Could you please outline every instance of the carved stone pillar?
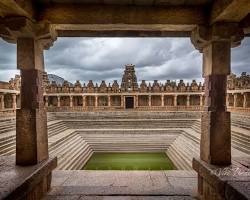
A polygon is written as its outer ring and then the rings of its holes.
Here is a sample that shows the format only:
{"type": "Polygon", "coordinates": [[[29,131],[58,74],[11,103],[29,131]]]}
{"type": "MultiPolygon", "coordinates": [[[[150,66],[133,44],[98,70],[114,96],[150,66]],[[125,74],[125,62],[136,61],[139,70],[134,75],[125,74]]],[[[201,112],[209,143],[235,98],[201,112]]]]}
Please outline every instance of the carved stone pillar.
{"type": "Polygon", "coordinates": [[[200,106],[203,106],[203,95],[200,95],[200,106]]]}
{"type": "Polygon", "coordinates": [[[230,97],[228,93],[226,96],[226,106],[229,107],[229,97],[230,97]]]}
{"type": "Polygon", "coordinates": [[[21,97],[21,108],[17,110],[16,119],[16,163],[19,165],[31,165],[36,164],[48,158],[48,146],[47,123],[47,118],[46,111],[44,106],[43,93],[43,89],[42,85],[43,81],[44,61],[43,54],[43,50],[39,42],[33,38],[18,38],[17,43],[17,65],[20,70],[21,78],[21,89],[20,93],[21,97]]]}
{"type": "Polygon", "coordinates": [[[111,98],[109,94],[108,99],[108,107],[112,106],[111,105],[111,98]]]}
{"type": "Polygon", "coordinates": [[[12,106],[13,110],[16,110],[17,106],[16,99],[16,94],[12,94],[12,106]]]}
{"type": "Polygon", "coordinates": [[[45,107],[48,107],[48,96],[45,96],[45,107]]]}
{"type": "Polygon", "coordinates": [[[244,93],[243,96],[243,108],[246,108],[247,106],[247,93],[244,93]]]}
{"type": "Polygon", "coordinates": [[[233,23],[218,23],[208,27],[198,26],[192,33],[191,40],[195,47],[203,52],[203,76],[205,79],[205,104],[204,108],[205,110],[202,114],[201,125],[200,159],[210,164],[223,165],[231,164],[231,124],[230,113],[226,111],[227,74],[230,74],[231,56],[231,45],[237,45],[243,37],[244,34],[237,24],[233,23]]]}
{"type": "Polygon", "coordinates": [[[215,192],[215,187],[211,178],[217,176],[207,172],[212,169],[211,164],[213,165],[222,166],[231,164],[231,125],[230,112],[226,111],[227,76],[230,73],[231,47],[238,45],[245,35],[237,23],[216,23],[209,27],[198,26],[192,33],[191,40],[195,47],[203,53],[203,76],[205,79],[205,100],[204,111],[201,118],[201,131],[200,154],[200,160],[194,159],[193,162],[193,167],[198,173],[198,199],[225,199],[215,192]],[[205,165],[209,166],[210,169],[206,168],[205,165]]]}
{"type": "Polygon", "coordinates": [[[151,95],[148,95],[149,101],[148,102],[148,106],[151,107],[151,95]]]}
{"type": "Polygon", "coordinates": [[[177,104],[177,96],[179,95],[174,95],[174,105],[176,108],[177,104]]]}
{"type": "Polygon", "coordinates": [[[135,98],[135,108],[139,107],[138,106],[138,95],[136,95],[135,98]]]}
{"type": "Polygon", "coordinates": [[[190,95],[187,95],[187,100],[186,105],[189,106],[190,106],[190,95]]]}
{"type": "Polygon", "coordinates": [[[98,96],[96,94],[95,99],[95,107],[98,107],[98,96]]]}
{"type": "Polygon", "coordinates": [[[60,104],[60,96],[57,96],[57,107],[58,107],[62,106],[60,104]]]}
{"type": "Polygon", "coordinates": [[[0,105],[0,109],[3,110],[5,109],[4,100],[4,95],[0,95],[0,99],[1,103],[0,105]]]}
{"type": "Polygon", "coordinates": [[[120,98],[121,98],[121,108],[124,108],[124,96],[122,94],[120,98]]]}
{"type": "Polygon", "coordinates": [[[82,96],[82,100],[83,102],[82,105],[84,109],[86,106],[86,96],[82,96]]]}
{"type": "Polygon", "coordinates": [[[73,96],[70,96],[70,107],[73,107],[73,96]]]}
{"type": "Polygon", "coordinates": [[[164,104],[164,95],[161,95],[161,105],[163,108],[164,104]]]}
{"type": "Polygon", "coordinates": [[[233,94],[234,100],[234,104],[233,105],[235,109],[237,106],[237,93],[235,93],[233,94]]]}

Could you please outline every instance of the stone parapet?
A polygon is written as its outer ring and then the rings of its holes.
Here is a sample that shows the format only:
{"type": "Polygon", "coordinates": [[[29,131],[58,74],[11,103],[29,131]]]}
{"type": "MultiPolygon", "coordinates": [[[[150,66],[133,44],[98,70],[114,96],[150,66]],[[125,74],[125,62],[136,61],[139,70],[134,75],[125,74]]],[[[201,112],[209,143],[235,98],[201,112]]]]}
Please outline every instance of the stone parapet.
{"type": "Polygon", "coordinates": [[[198,173],[198,187],[199,199],[203,200],[227,200],[231,199],[244,200],[248,200],[250,197],[250,172],[249,168],[250,164],[249,158],[240,158],[234,159],[233,165],[225,166],[221,166],[211,165],[199,159],[193,158],[193,166],[194,170],[198,173]]]}
{"type": "Polygon", "coordinates": [[[20,199],[40,199],[50,190],[51,178],[51,174],[52,170],[56,168],[57,164],[57,158],[50,158],[36,165],[29,166],[23,167],[15,165],[15,156],[5,156],[0,158],[0,178],[1,176],[0,183],[1,187],[0,188],[0,199],[13,199],[11,200],[20,199]]]}

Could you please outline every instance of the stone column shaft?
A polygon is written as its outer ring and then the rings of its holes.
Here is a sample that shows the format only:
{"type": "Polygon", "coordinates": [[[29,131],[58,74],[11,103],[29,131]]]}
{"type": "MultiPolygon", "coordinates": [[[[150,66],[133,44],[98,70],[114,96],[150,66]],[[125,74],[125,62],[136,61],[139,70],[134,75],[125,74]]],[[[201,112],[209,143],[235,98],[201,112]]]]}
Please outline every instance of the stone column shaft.
{"type": "Polygon", "coordinates": [[[247,106],[247,93],[244,93],[243,96],[243,108],[246,108],[247,106]]]}
{"type": "Polygon", "coordinates": [[[95,107],[99,106],[98,105],[98,96],[95,96],[95,107]]]}
{"type": "Polygon", "coordinates": [[[187,100],[186,105],[189,106],[190,106],[190,95],[187,95],[187,100]]]}
{"type": "Polygon", "coordinates": [[[177,106],[177,95],[174,95],[174,106],[177,106]]]}
{"type": "Polygon", "coordinates": [[[151,107],[151,95],[148,96],[149,99],[148,106],[151,107]]]}
{"type": "Polygon", "coordinates": [[[234,104],[233,105],[235,109],[237,106],[237,93],[235,93],[234,95],[233,93],[234,100],[234,104]]]}
{"type": "Polygon", "coordinates": [[[44,160],[48,159],[48,146],[47,123],[47,116],[46,111],[44,106],[43,93],[43,73],[44,69],[43,62],[43,50],[40,45],[38,41],[32,38],[18,38],[17,43],[17,65],[20,70],[21,78],[21,89],[20,93],[21,101],[21,107],[16,113],[16,164],[21,165],[33,165],[38,163],[44,160]]]}
{"type": "Polygon", "coordinates": [[[200,95],[200,106],[203,106],[203,95],[200,95]]]}
{"type": "Polygon", "coordinates": [[[86,105],[86,96],[82,96],[82,103],[83,101],[82,105],[85,109],[86,105]]]}
{"type": "Polygon", "coordinates": [[[0,104],[0,109],[3,110],[5,109],[4,100],[4,95],[0,95],[1,105],[0,104]]]}
{"type": "Polygon", "coordinates": [[[12,102],[13,102],[12,106],[15,111],[17,107],[16,98],[16,94],[12,94],[12,102]]]}
{"type": "Polygon", "coordinates": [[[48,107],[48,96],[45,96],[45,107],[48,107]]]}
{"type": "Polygon", "coordinates": [[[164,95],[161,95],[161,105],[163,108],[164,104],[164,95]]]}
{"type": "Polygon", "coordinates": [[[111,98],[109,94],[108,99],[108,107],[112,106],[111,105],[111,98]]]}
{"type": "Polygon", "coordinates": [[[138,95],[136,95],[135,98],[135,108],[139,107],[138,106],[138,95]]]}
{"type": "Polygon", "coordinates": [[[121,95],[121,107],[124,108],[124,97],[125,96],[121,95]]]}
{"type": "Polygon", "coordinates": [[[57,96],[57,107],[58,107],[62,106],[60,104],[60,96],[57,96]]]}
{"type": "Polygon", "coordinates": [[[230,72],[230,51],[231,45],[230,41],[211,41],[203,50],[203,76],[205,79],[205,112],[203,112],[201,120],[201,132],[200,155],[201,159],[211,164],[226,165],[231,163],[231,136],[230,113],[226,111],[226,106],[227,76],[230,72]]]}
{"type": "Polygon", "coordinates": [[[73,107],[73,96],[70,96],[70,107],[73,107]]]}

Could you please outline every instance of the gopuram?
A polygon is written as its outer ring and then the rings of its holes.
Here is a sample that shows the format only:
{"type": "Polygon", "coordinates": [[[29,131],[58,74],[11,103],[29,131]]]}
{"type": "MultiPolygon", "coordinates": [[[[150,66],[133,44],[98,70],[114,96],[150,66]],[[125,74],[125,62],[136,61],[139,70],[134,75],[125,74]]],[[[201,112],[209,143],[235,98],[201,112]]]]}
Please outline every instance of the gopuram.
{"type": "MultiPolygon", "coordinates": [[[[138,84],[134,65],[126,65],[120,86],[116,80],[112,83],[106,83],[103,79],[99,85],[91,80],[87,83],[81,84],[78,79],[72,86],[68,81],[64,81],[62,85],[58,84],[54,81],[49,81],[47,73],[44,73],[43,77],[44,93],[44,103],[48,111],[52,112],[65,111],[84,111],[119,110],[123,110],[125,109],[141,111],[155,111],[202,111],[205,99],[204,86],[201,82],[197,83],[195,79],[190,83],[184,83],[183,79],[178,82],[168,80],[164,83],[161,83],[156,80],[151,84],[143,80],[138,84]]],[[[236,75],[232,74],[227,77],[227,94],[226,101],[227,109],[231,111],[246,112],[250,113],[250,76],[244,71],[238,78],[236,75]]],[[[17,75],[8,82],[0,84],[1,114],[14,113],[16,109],[20,107],[20,89],[21,79],[19,75],[17,75]]]]}

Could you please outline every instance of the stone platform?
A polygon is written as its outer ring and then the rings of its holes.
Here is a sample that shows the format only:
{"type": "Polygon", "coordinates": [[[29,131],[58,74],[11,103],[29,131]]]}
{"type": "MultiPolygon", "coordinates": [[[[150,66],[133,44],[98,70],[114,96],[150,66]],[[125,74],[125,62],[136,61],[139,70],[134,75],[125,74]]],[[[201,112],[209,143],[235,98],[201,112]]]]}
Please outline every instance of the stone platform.
{"type": "Polygon", "coordinates": [[[53,170],[51,189],[46,199],[116,199],[139,199],[192,199],[197,189],[197,174],[193,171],[177,170],[163,171],[126,171],[112,170],[108,171],[76,170],[53,170]]]}

